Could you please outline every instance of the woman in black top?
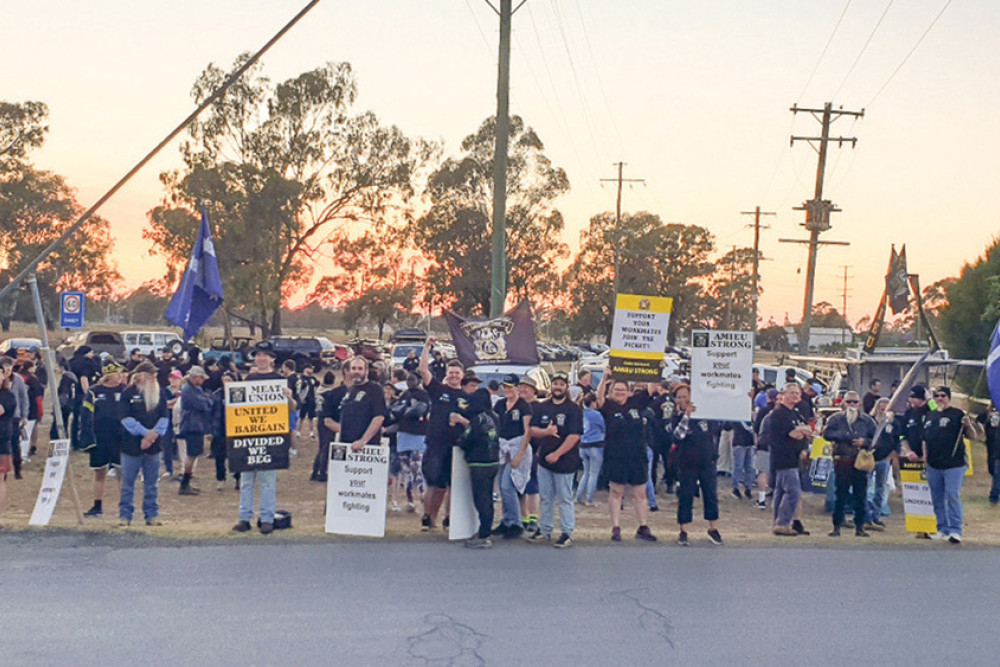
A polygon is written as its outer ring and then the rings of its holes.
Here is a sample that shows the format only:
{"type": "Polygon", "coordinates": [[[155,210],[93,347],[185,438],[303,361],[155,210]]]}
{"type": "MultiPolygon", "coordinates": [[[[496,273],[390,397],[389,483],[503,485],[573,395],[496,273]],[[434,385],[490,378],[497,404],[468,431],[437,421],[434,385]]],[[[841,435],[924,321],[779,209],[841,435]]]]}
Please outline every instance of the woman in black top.
{"type": "Polygon", "coordinates": [[[2,514],[6,496],[6,476],[13,470],[11,443],[18,428],[16,416],[16,398],[10,387],[10,369],[0,365],[0,514],[2,514]]]}
{"type": "Polygon", "coordinates": [[[951,392],[949,388],[942,386],[934,390],[933,397],[938,407],[937,411],[927,412],[923,424],[923,453],[927,465],[926,474],[931,493],[938,531],[931,539],[948,539],[953,545],[962,541],[963,508],[960,494],[967,464],[965,447],[962,438],[963,432],[974,438],[975,430],[965,412],[950,405],[951,392]]]}
{"type": "Polygon", "coordinates": [[[642,412],[646,402],[629,395],[628,383],[622,380],[609,381],[610,369],[606,368],[597,392],[597,403],[604,419],[606,428],[603,471],[609,483],[609,507],[612,523],[612,541],[621,541],[620,516],[625,487],[630,486],[639,526],[635,535],[636,539],[653,542],[657,539],[651,532],[647,524],[648,503],[645,493],[645,487],[648,476],[648,462],[646,452],[645,421],[642,412]]]}
{"type": "Polygon", "coordinates": [[[690,387],[683,384],[675,388],[673,394],[676,410],[673,420],[673,446],[675,450],[680,484],[678,492],[678,523],[680,531],[678,541],[681,546],[689,546],[687,528],[693,519],[693,500],[696,491],[700,486],[704,509],[704,517],[709,523],[708,535],[713,545],[723,545],[723,540],[715,524],[719,517],[719,508],[717,494],[717,465],[718,451],[708,421],[694,418],[695,407],[690,400],[690,387]]]}

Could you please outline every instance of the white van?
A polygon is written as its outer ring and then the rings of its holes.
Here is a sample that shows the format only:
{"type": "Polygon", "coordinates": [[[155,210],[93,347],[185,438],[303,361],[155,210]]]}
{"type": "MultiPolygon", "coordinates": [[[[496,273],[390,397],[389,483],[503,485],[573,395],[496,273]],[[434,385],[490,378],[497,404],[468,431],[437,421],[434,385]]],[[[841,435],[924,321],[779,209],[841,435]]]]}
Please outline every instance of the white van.
{"type": "Polygon", "coordinates": [[[137,349],[144,355],[152,357],[157,355],[162,348],[170,348],[176,357],[184,352],[184,345],[177,333],[160,331],[126,331],[121,333],[127,356],[131,355],[132,350],[137,349]]]}

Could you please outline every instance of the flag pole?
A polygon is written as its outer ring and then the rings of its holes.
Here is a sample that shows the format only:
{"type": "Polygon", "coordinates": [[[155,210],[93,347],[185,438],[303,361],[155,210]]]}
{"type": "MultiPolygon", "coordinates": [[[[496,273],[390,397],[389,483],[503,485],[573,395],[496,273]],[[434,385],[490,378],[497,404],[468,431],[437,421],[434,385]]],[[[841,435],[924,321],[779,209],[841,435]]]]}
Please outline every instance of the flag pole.
{"type": "Polygon", "coordinates": [[[27,276],[35,271],[38,265],[59,248],[95,214],[98,209],[108,200],[169,143],[178,135],[208,107],[216,101],[253,65],[302,18],[321,0],[312,0],[288,22],[245,63],[239,68],[214,92],[207,98],[135,165],[85,212],[57,239],[44,249],[26,266],[15,277],[9,284],[0,290],[0,301],[21,283],[27,276]]]}

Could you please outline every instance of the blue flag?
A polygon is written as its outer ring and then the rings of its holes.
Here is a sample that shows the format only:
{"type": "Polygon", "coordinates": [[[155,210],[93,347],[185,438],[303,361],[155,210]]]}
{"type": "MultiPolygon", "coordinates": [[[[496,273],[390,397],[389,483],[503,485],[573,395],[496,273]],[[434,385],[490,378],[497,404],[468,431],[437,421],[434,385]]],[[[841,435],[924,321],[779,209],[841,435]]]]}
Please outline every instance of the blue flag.
{"type": "Polygon", "coordinates": [[[990,349],[986,364],[986,374],[990,395],[995,406],[1000,407],[1000,322],[999,320],[991,336],[990,345],[990,349]]]}
{"type": "Polygon", "coordinates": [[[165,318],[183,329],[185,342],[190,340],[211,317],[223,302],[223,289],[209,224],[207,211],[203,206],[200,230],[187,266],[177,290],[166,310],[165,318]]]}

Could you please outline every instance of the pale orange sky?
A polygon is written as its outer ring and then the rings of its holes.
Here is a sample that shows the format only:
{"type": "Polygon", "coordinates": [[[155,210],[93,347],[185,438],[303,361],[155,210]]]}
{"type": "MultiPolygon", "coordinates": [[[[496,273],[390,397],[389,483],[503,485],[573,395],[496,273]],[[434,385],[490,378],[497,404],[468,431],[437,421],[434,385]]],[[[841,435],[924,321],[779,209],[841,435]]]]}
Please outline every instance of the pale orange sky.
{"type": "MultiPolygon", "coordinates": [[[[779,237],[804,238],[794,207],[812,196],[817,158],[806,144],[788,145],[788,134],[815,135],[820,125],[807,115],[791,116],[791,103],[818,108],[827,100],[850,110],[867,107],[865,119],[836,122],[833,133],[859,137],[857,148],[831,149],[825,195],[842,208],[825,239],[850,241],[851,247],[821,249],[816,299],[841,304],[842,265],[850,265],[848,317],[853,321],[875,310],[891,243],[907,243],[910,267],[925,284],[957,272],[981,252],[1000,227],[995,210],[985,204],[997,180],[998,135],[992,116],[1000,101],[1000,47],[994,37],[1000,24],[1000,4],[986,0],[954,2],[890,82],[891,75],[947,1],[851,2],[825,54],[821,54],[846,4],[840,1],[692,2],[639,0],[530,0],[514,19],[511,108],[538,131],[553,162],[567,169],[572,189],[558,204],[568,221],[565,239],[574,250],[591,215],[614,208],[614,189],[598,180],[614,176],[613,161],[626,160],[626,175],[647,181],[624,192],[624,210],[651,210],[667,221],[700,224],[714,232],[721,251],[753,241],[741,212],[757,205],[776,213],[763,237],[763,316],[800,318],[806,248],[776,242],[779,237]]],[[[188,93],[196,76],[210,60],[227,66],[240,51],[255,50],[305,3],[299,0],[177,0],[172,3],[34,0],[30,3],[7,2],[0,31],[0,99],[39,99],[49,104],[51,133],[35,162],[66,176],[88,206],[194,107],[188,93]]],[[[264,59],[266,71],[277,81],[332,60],[350,60],[359,78],[360,104],[411,135],[443,140],[448,154],[495,109],[496,17],[482,0],[370,1],[325,0],[264,59]]],[[[117,241],[117,259],[129,286],[162,275],[163,264],[149,255],[140,233],[160,196],[158,173],[180,163],[172,145],[103,208],[117,241]]]]}

